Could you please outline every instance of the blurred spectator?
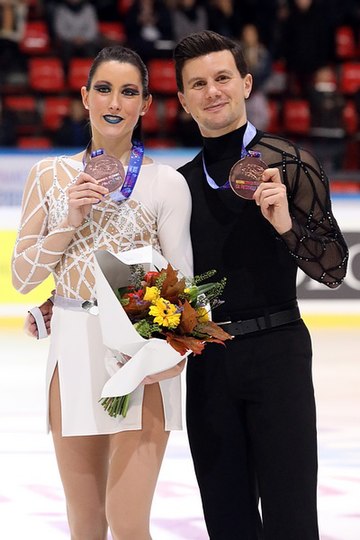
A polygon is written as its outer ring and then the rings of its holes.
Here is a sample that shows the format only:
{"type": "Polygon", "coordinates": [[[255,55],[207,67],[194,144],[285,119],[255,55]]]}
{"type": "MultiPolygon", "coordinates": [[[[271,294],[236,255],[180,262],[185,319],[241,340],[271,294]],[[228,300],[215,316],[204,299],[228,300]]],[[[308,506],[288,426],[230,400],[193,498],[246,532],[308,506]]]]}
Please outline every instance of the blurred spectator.
{"type": "Polygon", "coordinates": [[[24,35],[28,9],[25,1],[17,0],[0,0],[0,83],[22,83],[26,82],[26,70],[27,72],[26,60],[20,50],[19,45],[24,35]]]}
{"type": "Polygon", "coordinates": [[[210,0],[210,2],[206,3],[206,7],[208,16],[208,28],[213,31],[217,32],[222,35],[232,38],[238,35],[241,17],[241,12],[237,2],[234,0],[210,0]]]}
{"type": "Polygon", "coordinates": [[[243,26],[240,36],[240,41],[244,55],[249,71],[252,75],[257,89],[261,90],[271,73],[272,63],[272,58],[270,53],[261,41],[260,41],[258,29],[254,24],[249,23],[243,26]]]}
{"type": "Polygon", "coordinates": [[[235,34],[235,36],[239,34],[239,28],[246,24],[251,23],[255,25],[258,29],[261,40],[272,53],[280,15],[279,11],[281,10],[284,3],[287,4],[287,0],[234,0],[234,4],[237,8],[236,15],[238,22],[238,28],[235,34]]]}
{"type": "Polygon", "coordinates": [[[126,13],[125,22],[126,33],[129,46],[135,49],[146,62],[152,58],[171,58],[174,44],[173,39],[173,32],[171,16],[167,3],[163,0],[135,0],[126,13]]]}
{"type": "Polygon", "coordinates": [[[91,137],[87,112],[85,110],[82,102],[79,98],[75,98],[71,101],[69,115],[64,118],[62,124],[54,136],[54,144],[59,147],[76,147],[81,148],[86,147],[91,137]]]}
{"type": "Polygon", "coordinates": [[[55,35],[54,22],[54,16],[55,10],[59,3],[57,0],[42,0],[42,6],[43,16],[48,28],[49,35],[52,43],[55,43],[55,39],[56,39],[55,35]]]}
{"type": "Polygon", "coordinates": [[[207,13],[205,9],[198,0],[177,0],[172,11],[172,17],[175,41],[177,42],[190,33],[206,30],[209,22],[207,13]]]}
{"type": "Polygon", "coordinates": [[[322,163],[325,170],[328,174],[333,171],[341,169],[343,165],[346,146],[345,145],[345,126],[343,113],[345,105],[345,98],[338,89],[337,85],[336,76],[333,69],[328,65],[317,70],[314,76],[314,81],[309,93],[309,100],[311,116],[311,133],[314,152],[322,163]]]}
{"type": "Polygon", "coordinates": [[[249,97],[246,101],[246,107],[247,117],[250,122],[259,130],[266,131],[268,127],[270,120],[270,112],[268,99],[266,95],[262,90],[258,89],[255,84],[253,88],[249,97]]]}
{"type": "Polygon", "coordinates": [[[109,21],[111,22],[116,20],[119,14],[118,7],[119,2],[116,0],[93,0],[92,2],[97,12],[98,18],[101,21],[109,21]]]}
{"type": "Polygon", "coordinates": [[[289,5],[289,14],[283,24],[282,45],[288,73],[289,89],[291,95],[306,97],[313,74],[319,68],[332,62],[335,54],[334,39],[334,29],[332,18],[326,17],[326,8],[314,0],[293,0],[289,5]]]}
{"type": "Polygon", "coordinates": [[[326,18],[332,20],[335,27],[346,26],[351,27],[354,36],[354,40],[357,45],[360,45],[360,4],[359,0],[320,0],[325,11],[326,9],[326,18]]]}
{"type": "Polygon", "coordinates": [[[75,56],[84,57],[94,57],[100,49],[98,27],[98,18],[94,7],[88,0],[63,0],[55,5],[53,13],[53,24],[55,36],[60,56],[63,62],[65,72],[67,75],[70,59],[75,56]]]}
{"type": "Polygon", "coordinates": [[[12,111],[7,110],[0,107],[0,147],[11,147],[16,146],[16,120],[14,115],[12,111]]]}
{"type": "Polygon", "coordinates": [[[243,26],[240,36],[240,41],[249,72],[253,75],[253,87],[250,95],[246,102],[247,115],[250,121],[260,130],[266,130],[270,119],[268,99],[264,90],[264,86],[271,73],[272,61],[271,55],[265,46],[260,42],[258,28],[253,24],[249,23],[243,26]]]}

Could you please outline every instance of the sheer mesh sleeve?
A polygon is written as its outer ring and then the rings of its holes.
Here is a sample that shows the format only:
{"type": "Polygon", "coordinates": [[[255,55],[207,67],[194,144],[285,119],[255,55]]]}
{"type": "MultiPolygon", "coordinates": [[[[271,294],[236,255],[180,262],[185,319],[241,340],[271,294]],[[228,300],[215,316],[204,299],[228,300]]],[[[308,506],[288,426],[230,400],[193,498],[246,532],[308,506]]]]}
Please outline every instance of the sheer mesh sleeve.
{"type": "Polygon", "coordinates": [[[44,184],[48,176],[50,180],[54,173],[54,160],[44,160],[37,163],[30,172],[23,195],[21,220],[12,260],[12,267],[13,285],[20,293],[27,293],[47,278],[57,265],[74,234],[74,227],[63,228],[59,227],[48,232],[48,218],[49,212],[46,191],[44,184]]]}
{"type": "Polygon", "coordinates": [[[298,265],[309,277],[332,288],[337,287],[345,278],[348,256],[348,250],[342,234],[332,212],[329,190],[329,182],[321,166],[313,155],[305,150],[298,148],[287,141],[281,139],[269,138],[269,144],[265,143],[264,158],[270,166],[278,166],[288,190],[289,207],[292,220],[292,229],[281,236],[298,265]],[[274,158],[274,150],[278,154],[278,159],[274,158]]]}

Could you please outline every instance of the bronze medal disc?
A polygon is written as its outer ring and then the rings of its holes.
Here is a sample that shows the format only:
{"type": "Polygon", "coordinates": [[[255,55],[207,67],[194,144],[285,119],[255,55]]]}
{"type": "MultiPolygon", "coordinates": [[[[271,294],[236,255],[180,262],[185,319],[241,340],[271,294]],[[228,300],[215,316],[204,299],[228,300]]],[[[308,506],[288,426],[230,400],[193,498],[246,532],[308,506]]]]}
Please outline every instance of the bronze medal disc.
{"type": "Polygon", "coordinates": [[[245,199],[251,200],[255,191],[260,184],[263,171],[268,168],[267,164],[258,157],[250,156],[246,156],[235,163],[230,171],[229,178],[230,185],[236,195],[245,199]]]}
{"type": "Polygon", "coordinates": [[[121,188],[123,184],[125,176],[124,168],[120,160],[112,156],[101,154],[101,155],[91,158],[84,170],[87,173],[95,179],[100,181],[101,185],[107,188],[111,192],[121,188]]]}

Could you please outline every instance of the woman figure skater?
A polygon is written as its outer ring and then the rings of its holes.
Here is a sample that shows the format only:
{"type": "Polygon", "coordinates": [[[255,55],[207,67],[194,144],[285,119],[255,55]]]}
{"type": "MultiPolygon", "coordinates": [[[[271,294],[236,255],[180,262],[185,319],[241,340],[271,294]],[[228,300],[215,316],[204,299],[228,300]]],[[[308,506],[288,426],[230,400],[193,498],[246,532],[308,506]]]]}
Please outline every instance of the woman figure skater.
{"type": "Polygon", "coordinates": [[[150,508],[170,429],[181,429],[180,373],[184,363],[147,380],[132,393],[130,407],[126,417],[110,417],[99,402],[102,387],[108,378],[104,361],[105,351],[101,337],[99,318],[81,308],[84,301],[94,301],[96,297],[94,277],[94,250],[105,249],[114,253],[150,244],[184,275],[192,275],[192,256],[189,229],[191,199],[185,179],[170,166],[157,163],[145,156],[138,161],[143,148],[134,137],[140,117],[148,111],[152,98],[149,93],[147,69],[137,53],[124,47],[107,47],[98,54],[90,70],[87,84],[81,90],[84,107],[88,109],[92,136],[87,148],[76,155],[46,158],[36,163],[30,172],[24,191],[21,222],[12,260],[13,284],[19,292],[27,293],[43,281],[51,272],[55,280],[55,296],[51,330],[51,340],[47,367],[48,419],[66,500],[68,520],[72,540],[106,540],[109,526],[114,540],[150,540],[150,508]],[[125,182],[131,187],[119,200],[113,200],[106,187],[84,171],[92,155],[102,153],[119,158],[127,171],[125,182]]]}

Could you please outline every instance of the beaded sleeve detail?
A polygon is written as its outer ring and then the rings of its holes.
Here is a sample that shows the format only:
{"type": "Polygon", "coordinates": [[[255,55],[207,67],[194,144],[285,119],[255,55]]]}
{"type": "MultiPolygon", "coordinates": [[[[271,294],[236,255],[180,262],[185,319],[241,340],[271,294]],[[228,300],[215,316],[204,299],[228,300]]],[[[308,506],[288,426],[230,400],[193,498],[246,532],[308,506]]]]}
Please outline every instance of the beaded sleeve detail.
{"type": "Polygon", "coordinates": [[[279,167],[282,179],[287,188],[290,212],[292,220],[292,229],[281,236],[291,255],[295,258],[298,265],[307,275],[331,288],[336,287],[342,282],[345,276],[348,258],[348,249],[332,212],[329,189],[329,182],[321,166],[315,157],[309,152],[294,145],[287,140],[265,134],[258,143],[251,150],[260,150],[263,160],[271,167],[279,167]]]}
{"type": "MultiPolygon", "coordinates": [[[[115,253],[121,250],[126,250],[150,244],[160,252],[165,245],[166,256],[170,261],[172,246],[168,247],[167,237],[170,233],[158,229],[176,230],[174,246],[183,248],[184,259],[192,254],[188,227],[190,208],[188,189],[183,178],[171,168],[173,174],[178,175],[183,182],[180,186],[186,193],[179,193],[180,201],[180,211],[186,209],[181,215],[181,223],[176,211],[172,212],[166,201],[158,201],[163,204],[159,211],[151,201],[143,202],[150,192],[138,189],[138,197],[131,198],[118,204],[106,197],[98,204],[93,206],[89,216],[79,228],[62,228],[61,224],[67,214],[67,190],[82,168],[82,163],[69,158],[54,158],[38,162],[30,173],[24,192],[21,223],[14,251],[12,265],[14,286],[22,293],[27,293],[43,281],[49,274],[53,274],[57,294],[68,298],[85,299],[95,299],[94,265],[93,252],[99,249],[105,249],[115,253]]],[[[152,177],[160,176],[157,171],[160,166],[152,165],[152,177]]],[[[151,179],[149,173],[143,173],[145,187],[151,179]]],[[[186,270],[192,267],[192,260],[188,266],[184,263],[186,270]]]]}

